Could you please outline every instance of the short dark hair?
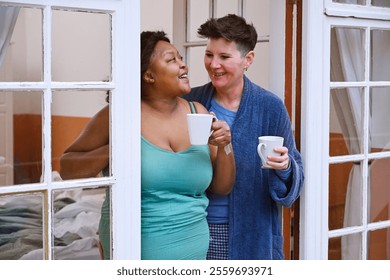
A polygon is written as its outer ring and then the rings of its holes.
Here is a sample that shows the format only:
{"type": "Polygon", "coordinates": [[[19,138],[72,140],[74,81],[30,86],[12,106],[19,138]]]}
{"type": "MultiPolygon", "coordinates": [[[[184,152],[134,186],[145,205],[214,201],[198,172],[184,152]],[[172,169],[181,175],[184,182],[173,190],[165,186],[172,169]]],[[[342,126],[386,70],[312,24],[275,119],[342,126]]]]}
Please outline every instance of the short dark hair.
{"type": "Polygon", "coordinates": [[[237,47],[243,57],[248,51],[254,50],[257,42],[257,33],[252,23],[248,24],[243,17],[238,16],[234,14],[229,14],[225,16],[220,18],[210,18],[198,28],[198,33],[199,37],[204,38],[211,38],[215,39],[222,38],[236,43],[237,47]]]}
{"type": "Polygon", "coordinates": [[[170,43],[169,39],[164,31],[143,31],[141,34],[141,62],[140,60],[141,68],[141,86],[142,84],[143,77],[145,73],[149,66],[151,57],[158,42],[160,41],[164,41],[170,43]]]}

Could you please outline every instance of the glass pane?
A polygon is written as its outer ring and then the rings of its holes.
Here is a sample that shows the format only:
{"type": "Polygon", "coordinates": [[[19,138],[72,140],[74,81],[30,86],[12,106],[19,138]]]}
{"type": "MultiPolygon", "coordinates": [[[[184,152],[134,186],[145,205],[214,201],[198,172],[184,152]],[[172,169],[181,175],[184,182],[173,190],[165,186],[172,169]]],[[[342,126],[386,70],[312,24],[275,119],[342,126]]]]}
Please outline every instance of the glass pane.
{"type": "Polygon", "coordinates": [[[13,162],[14,162],[13,155],[13,114],[12,97],[12,93],[0,91],[0,186],[12,185],[14,181],[13,176],[13,169],[14,171],[13,162]]]}
{"type": "Polygon", "coordinates": [[[372,161],[370,170],[369,179],[369,211],[369,216],[370,222],[376,222],[388,220],[390,219],[390,158],[386,158],[382,159],[376,159],[372,161]]]}
{"type": "Polygon", "coordinates": [[[370,152],[386,151],[390,151],[390,126],[388,120],[388,112],[390,104],[390,87],[379,87],[377,88],[371,88],[370,93],[370,114],[371,116],[370,121],[371,143],[370,152]]]}
{"type": "Polygon", "coordinates": [[[366,5],[366,0],[333,0],[334,3],[340,3],[349,4],[362,5],[366,5]]]}
{"type": "Polygon", "coordinates": [[[58,81],[107,81],[111,80],[111,18],[109,14],[54,10],[53,13],[53,24],[52,37],[53,41],[52,58],[52,71],[53,80],[58,81]]]}
{"type": "Polygon", "coordinates": [[[359,260],[363,259],[362,256],[362,250],[361,246],[362,236],[359,232],[355,234],[353,234],[340,237],[334,238],[329,239],[328,248],[329,246],[328,255],[328,260],[359,260]]]}
{"type": "Polygon", "coordinates": [[[260,1],[256,0],[246,0],[244,7],[244,16],[248,23],[252,22],[257,32],[259,37],[265,36],[269,36],[269,16],[270,12],[269,7],[270,0],[264,0],[260,1]]]}
{"type": "Polygon", "coordinates": [[[0,44],[5,44],[4,48],[1,47],[0,60],[0,81],[12,82],[39,81],[43,81],[43,71],[42,20],[42,9],[27,8],[7,7],[0,4],[0,44]]]}
{"type": "Polygon", "coordinates": [[[375,230],[377,231],[372,231],[368,233],[368,242],[369,240],[368,249],[368,259],[371,260],[390,260],[390,228],[384,228],[386,229],[375,230]]]}
{"type": "Polygon", "coordinates": [[[328,244],[328,260],[341,260],[341,237],[338,237],[334,238],[330,238],[328,244]]]}
{"type": "Polygon", "coordinates": [[[187,41],[199,41],[200,39],[197,34],[197,30],[200,26],[202,24],[210,17],[209,4],[209,0],[188,0],[187,3],[188,7],[187,10],[188,14],[187,19],[188,23],[187,24],[187,41]]]}
{"type": "Polygon", "coordinates": [[[269,67],[268,69],[269,63],[268,65],[269,59],[269,43],[257,43],[254,52],[255,50],[255,58],[251,66],[249,67],[247,72],[245,73],[249,78],[253,82],[259,85],[264,88],[268,88],[269,80],[269,67]]]}
{"type": "Polygon", "coordinates": [[[107,101],[108,96],[106,91],[54,91],[52,102],[52,156],[53,176],[58,176],[60,172],[62,179],[73,179],[99,176],[103,175],[101,171],[105,168],[109,169],[109,107],[107,101]],[[67,153],[65,157],[63,161],[60,160],[66,150],[67,153]]]}
{"type": "MultiPolygon", "coordinates": [[[[329,230],[339,229],[344,227],[345,212],[347,192],[349,178],[352,168],[355,165],[352,163],[343,163],[341,164],[331,164],[329,167],[329,222],[329,230]]],[[[361,189],[360,185],[357,189],[361,189]]],[[[358,162],[355,164],[359,164],[358,162]]]]}
{"type": "MultiPolygon", "coordinates": [[[[53,239],[54,245],[53,258],[59,260],[90,260],[101,259],[99,244],[99,227],[101,216],[103,202],[105,198],[105,187],[98,188],[58,190],[52,192],[54,205],[53,222],[53,239]]],[[[103,230],[110,232],[110,227],[103,230]]]]}
{"type": "Polygon", "coordinates": [[[365,49],[364,29],[339,27],[332,27],[331,32],[331,65],[330,72],[331,81],[335,82],[352,81],[364,81],[365,49]]]}
{"type": "Polygon", "coordinates": [[[239,1],[237,0],[214,0],[214,17],[218,18],[221,17],[222,17],[228,14],[238,14],[239,8],[239,1]]]}
{"type": "Polygon", "coordinates": [[[111,208],[112,203],[111,200],[111,187],[106,185],[105,189],[105,193],[104,200],[102,204],[100,221],[99,222],[98,237],[99,235],[98,248],[99,246],[100,257],[105,260],[109,260],[112,259],[112,246],[111,248],[112,239],[111,208]]]}
{"type": "Polygon", "coordinates": [[[206,83],[209,81],[208,75],[203,63],[204,59],[204,56],[206,47],[193,47],[188,49],[188,61],[189,71],[190,85],[193,87],[206,83]]]}
{"type": "Polygon", "coordinates": [[[42,93],[33,91],[25,92],[12,92],[0,91],[0,186],[10,185],[14,185],[40,182],[42,171],[42,93]]]}
{"type": "Polygon", "coordinates": [[[362,250],[362,234],[360,233],[356,233],[354,234],[346,235],[341,238],[341,258],[344,260],[361,260],[363,259],[362,250]]]}
{"type": "Polygon", "coordinates": [[[371,76],[371,81],[390,81],[390,47],[389,49],[390,43],[390,30],[371,30],[371,59],[370,63],[371,71],[370,70],[371,76]]]}
{"type": "Polygon", "coordinates": [[[330,93],[330,133],[329,138],[330,143],[329,150],[330,156],[336,156],[356,154],[363,153],[363,111],[364,105],[363,92],[363,88],[340,88],[338,89],[332,89],[330,93]]]}
{"type": "Polygon", "coordinates": [[[46,254],[44,250],[43,239],[44,241],[43,229],[45,224],[42,219],[43,215],[44,195],[43,193],[20,193],[22,194],[0,196],[0,260],[15,260],[19,259],[32,260],[43,260],[46,254]]]}
{"type": "Polygon", "coordinates": [[[390,7],[390,1],[388,0],[371,0],[371,4],[372,6],[383,7],[390,7]]]}

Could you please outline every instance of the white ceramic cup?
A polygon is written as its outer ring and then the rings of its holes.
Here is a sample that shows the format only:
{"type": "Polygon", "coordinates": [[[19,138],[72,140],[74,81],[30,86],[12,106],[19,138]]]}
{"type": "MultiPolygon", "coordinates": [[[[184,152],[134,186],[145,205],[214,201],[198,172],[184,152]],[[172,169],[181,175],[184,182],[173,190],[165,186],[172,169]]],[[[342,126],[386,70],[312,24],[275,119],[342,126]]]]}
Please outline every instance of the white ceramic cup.
{"type": "Polygon", "coordinates": [[[280,156],[281,154],[273,150],[277,147],[282,147],[283,145],[284,138],[283,137],[275,136],[260,136],[262,137],[258,137],[259,145],[258,143],[257,150],[258,154],[262,162],[264,168],[273,168],[266,164],[267,158],[269,155],[274,156],[280,156]]]}
{"type": "Polygon", "coordinates": [[[212,122],[215,117],[211,114],[187,114],[188,128],[190,141],[192,145],[207,145],[208,143],[209,138],[212,132],[211,129],[212,122]]]}

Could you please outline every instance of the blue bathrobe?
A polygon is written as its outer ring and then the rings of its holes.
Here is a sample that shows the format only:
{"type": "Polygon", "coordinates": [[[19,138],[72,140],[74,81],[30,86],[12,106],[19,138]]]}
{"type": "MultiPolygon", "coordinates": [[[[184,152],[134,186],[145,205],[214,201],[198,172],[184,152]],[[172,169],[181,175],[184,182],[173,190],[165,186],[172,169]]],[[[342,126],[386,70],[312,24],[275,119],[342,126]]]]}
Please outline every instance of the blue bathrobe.
{"type": "MultiPolygon", "coordinates": [[[[248,259],[284,259],[283,246],[283,238],[278,204],[289,208],[300,194],[304,178],[301,154],[297,151],[289,117],[285,105],[279,97],[251,82],[248,78],[244,75],[244,87],[241,101],[234,121],[231,128],[233,149],[236,162],[236,179],[233,191],[229,196],[229,259],[239,260],[248,259]],[[291,166],[288,171],[261,169],[261,162],[257,152],[258,136],[273,135],[284,137],[284,146],[288,147],[291,166]]],[[[184,96],[187,100],[198,101],[210,110],[211,100],[215,90],[211,83],[202,86],[193,88],[190,93],[184,96]]]]}

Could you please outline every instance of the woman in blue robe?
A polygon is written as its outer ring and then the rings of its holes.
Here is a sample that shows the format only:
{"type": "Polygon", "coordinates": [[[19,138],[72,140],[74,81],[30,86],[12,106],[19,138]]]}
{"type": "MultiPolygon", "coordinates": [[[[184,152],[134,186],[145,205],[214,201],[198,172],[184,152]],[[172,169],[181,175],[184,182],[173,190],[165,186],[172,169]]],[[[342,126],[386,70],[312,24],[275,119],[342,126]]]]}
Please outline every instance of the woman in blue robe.
{"type": "Polygon", "coordinates": [[[236,169],[236,178],[233,190],[229,195],[209,194],[208,219],[211,239],[207,259],[284,259],[280,206],[289,207],[296,201],[300,194],[304,179],[301,155],[297,150],[289,116],[281,99],[269,91],[253,83],[245,76],[245,72],[254,60],[254,50],[257,40],[257,34],[255,28],[241,17],[234,15],[228,15],[218,19],[209,19],[197,29],[199,36],[208,39],[203,61],[211,82],[199,87],[193,88],[190,93],[184,96],[188,100],[198,101],[210,111],[214,112],[218,118],[226,121],[231,128],[233,149],[235,153],[236,169]],[[258,136],[272,135],[284,137],[284,146],[276,149],[282,156],[268,158],[268,163],[273,169],[262,168],[262,164],[257,152],[258,136]]]}

